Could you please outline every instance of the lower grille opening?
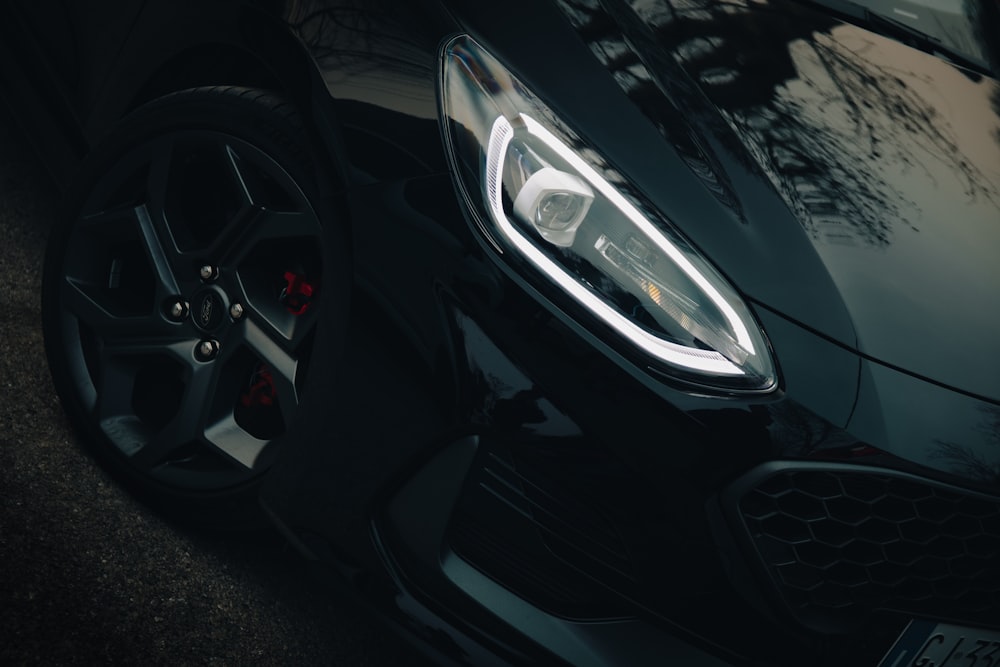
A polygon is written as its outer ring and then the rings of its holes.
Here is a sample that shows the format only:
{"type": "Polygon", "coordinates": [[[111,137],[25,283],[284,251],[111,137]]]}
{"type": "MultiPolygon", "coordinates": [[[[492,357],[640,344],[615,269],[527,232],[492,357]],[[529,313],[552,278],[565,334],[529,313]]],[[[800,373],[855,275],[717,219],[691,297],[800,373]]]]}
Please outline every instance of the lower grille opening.
{"type": "Polygon", "coordinates": [[[1000,499],[915,477],[854,466],[835,469],[823,464],[817,468],[773,470],[741,483],[735,506],[747,536],[778,592],[799,620],[811,628],[826,631],[860,624],[873,611],[884,610],[987,627],[1000,626],[1000,499]]]}

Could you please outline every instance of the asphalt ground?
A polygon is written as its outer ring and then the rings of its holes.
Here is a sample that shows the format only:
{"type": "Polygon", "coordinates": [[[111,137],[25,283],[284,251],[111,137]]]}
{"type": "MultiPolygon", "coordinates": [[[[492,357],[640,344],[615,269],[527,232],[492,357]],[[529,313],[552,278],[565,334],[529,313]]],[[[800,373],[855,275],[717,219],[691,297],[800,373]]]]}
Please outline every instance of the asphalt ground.
{"type": "Polygon", "coordinates": [[[117,487],[88,457],[74,436],[56,398],[44,356],[40,316],[41,266],[47,234],[58,206],[57,191],[15,127],[4,104],[0,104],[0,665],[39,664],[408,665],[423,664],[406,645],[352,599],[342,599],[310,577],[300,556],[278,539],[252,540],[192,532],[168,523],[117,487]]]}

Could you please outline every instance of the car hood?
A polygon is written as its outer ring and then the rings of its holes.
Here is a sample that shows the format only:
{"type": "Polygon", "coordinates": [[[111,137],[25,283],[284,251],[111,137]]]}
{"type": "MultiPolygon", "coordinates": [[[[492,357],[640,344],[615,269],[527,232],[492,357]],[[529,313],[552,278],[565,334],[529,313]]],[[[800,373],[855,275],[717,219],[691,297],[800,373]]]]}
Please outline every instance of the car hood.
{"type": "MultiPolygon", "coordinates": [[[[670,105],[641,104],[646,115],[669,135],[672,119],[662,109],[693,109],[684,119],[702,139],[691,144],[703,182],[710,182],[720,200],[747,201],[742,172],[752,172],[780,198],[791,215],[778,216],[808,243],[834,287],[832,292],[816,279],[816,302],[807,308],[794,305],[786,293],[804,286],[754,282],[752,261],[726,263],[717,257],[733,253],[696,228],[681,224],[747,296],[881,363],[988,400],[1000,400],[1000,214],[1000,85],[985,68],[965,69],[878,32],[845,20],[825,7],[776,0],[741,3],[710,0],[603,2],[640,62],[628,76],[651,79],[670,105]],[[840,326],[823,311],[845,309],[852,327],[840,326]],[[709,115],[696,110],[702,103],[713,109],[709,115]]],[[[794,267],[799,258],[772,252],[761,274],[786,267],[789,283],[811,280],[794,267]]],[[[972,29],[961,39],[983,44],[980,54],[996,47],[972,29]]],[[[594,40],[591,48],[611,67],[607,44],[594,40]]],[[[740,213],[749,228],[769,224],[740,213]]],[[[630,92],[628,78],[618,70],[615,78],[630,92]]]]}

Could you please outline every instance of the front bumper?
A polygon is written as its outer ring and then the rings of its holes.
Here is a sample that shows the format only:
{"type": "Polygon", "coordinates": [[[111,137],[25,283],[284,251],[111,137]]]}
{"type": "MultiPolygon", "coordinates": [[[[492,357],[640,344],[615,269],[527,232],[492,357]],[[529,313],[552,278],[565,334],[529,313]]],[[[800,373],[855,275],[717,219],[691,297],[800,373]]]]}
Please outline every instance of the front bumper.
{"type": "MultiPolygon", "coordinates": [[[[620,376],[604,415],[595,403],[571,416],[558,408],[558,382],[530,380],[472,318],[454,309],[458,341],[475,341],[478,353],[466,353],[468,377],[485,382],[480,414],[488,413],[452,507],[421,568],[437,582],[420,590],[455,589],[531,642],[571,664],[660,664],[667,655],[683,664],[877,664],[912,618],[921,618],[977,627],[996,627],[1000,613],[1000,497],[955,484],[955,476],[922,467],[866,445],[812,414],[813,420],[829,431],[819,447],[802,447],[797,456],[767,435],[779,430],[773,420],[807,412],[786,396],[776,406],[761,402],[716,412],[675,412],[665,404],[656,419],[633,423],[639,384],[620,376]],[[717,460],[715,473],[705,468],[704,451],[727,452],[744,447],[743,471],[717,460]],[[719,446],[716,429],[743,439],[719,446]],[[667,453],[655,469],[642,462],[667,453]]],[[[405,572],[414,534],[401,492],[378,523],[394,566],[405,572]]],[[[656,411],[638,399],[639,410],[656,411]]]]}
{"type": "MultiPolygon", "coordinates": [[[[358,590],[409,632],[455,663],[663,664],[800,665],[877,664],[914,616],[992,628],[1000,617],[998,500],[990,484],[880,430],[864,440],[851,433],[852,419],[902,401],[898,395],[879,405],[865,378],[879,377],[862,359],[761,307],[757,312],[778,353],[783,375],[782,389],[772,395],[742,398],[707,397],[644,381],[545,310],[526,292],[473,256],[432,268],[407,266],[402,254],[397,272],[376,277],[396,291],[385,303],[402,302],[425,317],[408,329],[384,314],[356,318],[344,370],[331,380],[325,410],[303,426],[264,491],[268,504],[317,557],[337,566],[358,590]]],[[[380,297],[359,291],[359,298],[378,304],[380,297]]],[[[384,200],[386,192],[375,188],[369,197],[384,200]]]]}

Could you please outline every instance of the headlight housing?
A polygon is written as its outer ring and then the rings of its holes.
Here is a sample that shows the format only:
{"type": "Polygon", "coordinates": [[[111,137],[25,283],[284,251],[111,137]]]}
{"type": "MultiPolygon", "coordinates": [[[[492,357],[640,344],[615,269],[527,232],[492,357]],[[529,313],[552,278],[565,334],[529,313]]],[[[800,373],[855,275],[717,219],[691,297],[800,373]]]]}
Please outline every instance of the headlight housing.
{"type": "Polygon", "coordinates": [[[441,91],[445,132],[455,177],[483,237],[516,272],[536,284],[539,279],[553,285],[612,330],[618,340],[605,342],[640,354],[646,365],[685,382],[731,391],[765,392],[777,386],[777,374],[764,334],[736,290],[679,232],[638,197],[628,182],[469,36],[459,36],[444,46],[441,91]]]}

